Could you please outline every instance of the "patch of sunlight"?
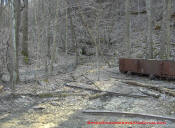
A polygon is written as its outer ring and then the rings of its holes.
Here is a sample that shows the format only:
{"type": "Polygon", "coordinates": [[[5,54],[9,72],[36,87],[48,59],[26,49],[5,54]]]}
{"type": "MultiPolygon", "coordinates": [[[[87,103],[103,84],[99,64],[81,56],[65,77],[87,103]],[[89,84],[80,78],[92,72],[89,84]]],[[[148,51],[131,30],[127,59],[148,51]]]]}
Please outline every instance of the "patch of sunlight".
{"type": "Polygon", "coordinates": [[[43,124],[41,123],[36,123],[32,125],[31,128],[52,128],[56,127],[56,124],[52,123],[43,124]]]}
{"type": "Polygon", "coordinates": [[[97,71],[96,69],[93,69],[86,72],[90,73],[93,73],[97,71]]]}
{"type": "Polygon", "coordinates": [[[110,80],[108,81],[95,81],[95,85],[97,85],[99,87],[104,90],[111,88],[114,84],[114,80],[110,80]]]}
{"type": "MultiPolygon", "coordinates": [[[[16,119],[13,119],[13,120],[6,122],[2,124],[0,124],[0,127],[3,128],[15,128],[13,127],[18,126],[18,124],[20,121],[16,119]]],[[[21,128],[23,127],[19,127],[17,128],[21,128]]]]}
{"type": "Polygon", "coordinates": [[[0,124],[0,128],[53,128],[57,127],[61,124],[69,119],[76,111],[78,108],[78,110],[83,109],[84,106],[85,108],[85,105],[80,103],[80,101],[73,105],[69,105],[72,103],[68,102],[63,102],[65,103],[60,106],[53,106],[48,103],[43,103],[38,105],[36,105],[45,108],[42,110],[37,110],[31,109],[24,113],[19,116],[20,117],[12,118],[12,119],[7,121],[0,124]]]}

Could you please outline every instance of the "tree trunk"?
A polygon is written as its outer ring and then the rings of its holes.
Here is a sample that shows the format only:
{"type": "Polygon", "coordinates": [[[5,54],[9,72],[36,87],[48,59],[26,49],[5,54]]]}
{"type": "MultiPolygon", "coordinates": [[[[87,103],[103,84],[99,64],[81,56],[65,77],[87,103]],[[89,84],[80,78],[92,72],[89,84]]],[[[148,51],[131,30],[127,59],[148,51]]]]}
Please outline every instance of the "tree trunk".
{"type": "Polygon", "coordinates": [[[76,39],[75,31],[72,19],[72,16],[70,15],[70,11],[68,8],[68,13],[70,21],[71,29],[72,37],[72,41],[75,46],[75,58],[76,56],[75,60],[75,64],[77,67],[78,63],[78,59],[79,57],[78,50],[78,45],[76,39]]]}
{"type": "Polygon", "coordinates": [[[162,30],[161,33],[161,37],[160,52],[160,59],[166,59],[167,58],[166,55],[166,46],[165,46],[167,43],[167,31],[166,33],[167,27],[167,22],[166,24],[167,20],[167,4],[166,0],[163,0],[163,14],[162,27],[161,26],[162,30]]]}
{"type": "Polygon", "coordinates": [[[28,0],[24,0],[24,4],[25,6],[23,14],[23,36],[22,49],[22,53],[24,56],[24,61],[27,65],[28,61],[28,0]]]}
{"type": "Polygon", "coordinates": [[[11,36],[12,46],[13,52],[12,63],[13,65],[12,70],[12,74],[11,72],[12,76],[11,81],[12,90],[16,89],[15,88],[15,85],[17,81],[17,72],[16,68],[17,64],[17,53],[16,55],[17,51],[17,25],[18,27],[17,20],[17,14],[16,16],[17,12],[16,7],[14,7],[18,4],[16,4],[16,0],[11,0],[11,4],[10,2],[11,8],[11,19],[12,23],[11,28],[11,36]]]}
{"type": "Polygon", "coordinates": [[[148,21],[147,22],[147,28],[148,26],[147,31],[147,46],[148,44],[147,58],[152,59],[153,57],[153,47],[152,32],[152,12],[151,11],[152,9],[151,4],[152,6],[151,0],[146,0],[146,4],[147,14],[148,21]]]}
{"type": "Polygon", "coordinates": [[[127,53],[127,57],[130,57],[131,53],[131,48],[130,35],[130,16],[129,12],[130,0],[125,0],[125,13],[126,27],[126,33],[125,37],[126,41],[127,45],[126,43],[127,47],[127,51],[128,49],[127,53]]]}
{"type": "Polygon", "coordinates": [[[170,48],[171,34],[171,30],[170,26],[171,16],[171,8],[172,0],[168,0],[167,14],[168,18],[167,16],[167,23],[166,21],[167,25],[167,59],[169,59],[170,55],[170,48]]]}
{"type": "Polygon", "coordinates": [[[21,4],[20,0],[17,0],[15,1],[16,5],[15,6],[16,12],[15,16],[16,14],[16,22],[17,20],[16,27],[16,67],[17,77],[17,81],[15,82],[19,82],[19,56],[18,58],[19,54],[19,31],[21,20],[21,11],[20,10],[21,4]]]}
{"type": "MultiPolygon", "coordinates": [[[[55,60],[56,52],[56,43],[57,29],[58,29],[56,26],[54,31],[53,38],[53,47],[51,57],[51,62],[50,71],[53,72],[53,64],[55,60]]],[[[59,4],[58,3],[60,2],[57,2],[56,14],[55,19],[55,25],[59,22],[58,17],[59,19],[58,13],[59,15],[58,7],[59,9],[59,4]]]]}
{"type": "Polygon", "coordinates": [[[52,65],[50,65],[51,55],[51,45],[53,41],[53,37],[51,29],[51,22],[49,18],[51,18],[51,4],[49,0],[48,2],[48,12],[47,16],[50,17],[46,20],[48,20],[47,23],[48,21],[47,25],[48,23],[47,28],[47,45],[46,43],[47,47],[46,45],[46,51],[47,55],[45,64],[46,68],[45,66],[46,75],[46,79],[48,79],[49,75],[51,72],[49,67],[52,65]]]}
{"type": "Polygon", "coordinates": [[[66,30],[65,35],[66,33],[65,38],[65,52],[67,56],[68,52],[68,9],[66,9],[66,19],[65,28],[66,30]]]}

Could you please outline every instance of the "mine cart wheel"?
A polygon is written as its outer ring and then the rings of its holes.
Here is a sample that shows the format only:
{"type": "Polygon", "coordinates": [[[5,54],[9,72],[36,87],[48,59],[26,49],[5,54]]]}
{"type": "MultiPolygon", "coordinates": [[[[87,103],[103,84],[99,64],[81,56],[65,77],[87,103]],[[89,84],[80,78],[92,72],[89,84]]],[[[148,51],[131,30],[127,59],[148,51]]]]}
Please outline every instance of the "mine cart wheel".
{"type": "Polygon", "coordinates": [[[131,71],[127,71],[127,75],[132,75],[133,73],[131,71]]]}
{"type": "Polygon", "coordinates": [[[154,80],[156,78],[155,75],[151,74],[150,73],[149,78],[150,80],[154,80]]]}
{"type": "Polygon", "coordinates": [[[119,71],[123,74],[126,74],[128,72],[126,71],[119,71]]]}

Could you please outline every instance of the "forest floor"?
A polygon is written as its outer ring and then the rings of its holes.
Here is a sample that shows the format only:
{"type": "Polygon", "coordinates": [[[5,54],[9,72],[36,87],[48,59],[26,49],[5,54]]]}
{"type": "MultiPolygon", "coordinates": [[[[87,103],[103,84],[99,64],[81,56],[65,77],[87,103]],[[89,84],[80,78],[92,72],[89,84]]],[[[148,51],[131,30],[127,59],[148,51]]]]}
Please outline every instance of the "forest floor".
{"type": "Polygon", "coordinates": [[[87,62],[80,65],[74,70],[69,70],[69,72],[59,73],[61,74],[54,75],[47,80],[41,79],[35,82],[28,82],[26,83],[22,82],[17,84],[15,94],[13,95],[8,87],[4,87],[3,91],[0,94],[0,128],[148,128],[174,128],[175,122],[167,120],[159,120],[150,118],[132,117],[125,116],[119,115],[98,115],[100,114],[91,115],[87,113],[83,113],[83,111],[88,110],[95,110],[99,111],[104,110],[106,111],[138,113],[164,116],[175,118],[175,101],[174,97],[155,91],[122,83],[120,80],[131,80],[148,84],[155,86],[159,85],[159,87],[174,87],[175,81],[169,81],[157,79],[151,80],[147,77],[133,75],[121,74],[117,66],[111,67],[110,68],[103,63],[100,64],[100,76],[98,81],[97,77],[98,73],[97,72],[96,64],[92,62],[87,62]],[[84,88],[96,89],[100,89],[104,91],[114,92],[123,94],[138,95],[141,97],[111,96],[91,97],[98,93],[88,90],[67,87],[66,84],[69,85],[76,86],[84,88]],[[162,121],[166,122],[166,125],[159,125],[151,124],[147,125],[139,124],[105,124],[101,125],[93,124],[87,124],[88,121],[94,122],[98,121],[113,122],[124,122],[137,121],[153,122],[162,121]],[[143,97],[140,96],[145,96],[140,90],[159,95],[159,97],[157,98],[149,96],[143,97]]]}

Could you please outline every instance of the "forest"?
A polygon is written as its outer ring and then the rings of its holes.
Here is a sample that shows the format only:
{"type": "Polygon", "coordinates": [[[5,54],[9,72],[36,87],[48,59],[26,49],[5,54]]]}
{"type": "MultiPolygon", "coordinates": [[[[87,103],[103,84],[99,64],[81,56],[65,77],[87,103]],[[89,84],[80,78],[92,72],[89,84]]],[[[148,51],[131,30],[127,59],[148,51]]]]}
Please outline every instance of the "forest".
{"type": "MultiPolygon", "coordinates": [[[[154,78],[143,75],[134,74],[130,72],[125,73],[121,72],[120,68],[119,59],[123,58],[153,60],[162,60],[175,61],[175,0],[0,0],[0,128],[87,128],[91,127],[96,128],[161,128],[175,128],[175,83],[174,79],[165,79],[154,77],[154,78]]],[[[174,71],[175,68],[169,68],[174,71]]]]}

